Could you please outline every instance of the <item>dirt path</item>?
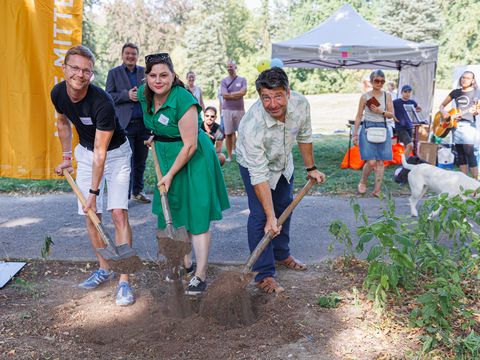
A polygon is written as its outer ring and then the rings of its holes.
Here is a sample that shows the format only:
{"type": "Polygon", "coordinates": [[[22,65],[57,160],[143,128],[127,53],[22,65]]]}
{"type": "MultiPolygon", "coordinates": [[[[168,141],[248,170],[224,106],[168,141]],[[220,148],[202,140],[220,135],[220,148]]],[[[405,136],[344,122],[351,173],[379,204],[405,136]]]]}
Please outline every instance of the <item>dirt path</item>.
{"type": "MultiPolygon", "coordinates": [[[[184,319],[177,319],[164,316],[168,284],[162,281],[162,272],[156,264],[149,263],[146,268],[134,276],[132,282],[138,299],[133,307],[121,308],[116,306],[113,299],[114,281],[90,293],[76,288],[76,284],[91,270],[88,263],[39,261],[28,264],[20,274],[20,279],[9,283],[0,293],[0,358],[25,359],[324,359],[403,359],[417,347],[415,336],[403,325],[377,316],[366,299],[360,293],[364,268],[360,265],[345,271],[339,266],[325,263],[312,267],[305,273],[280,270],[277,278],[287,291],[277,296],[265,295],[249,284],[248,290],[251,296],[257,321],[252,325],[233,328],[222,326],[210,319],[205,319],[197,315],[200,301],[197,297],[190,300],[192,315],[184,319]],[[343,297],[340,306],[334,309],[325,309],[315,304],[317,297],[337,291],[343,297]]],[[[231,267],[211,267],[209,276],[210,282],[221,271],[236,269],[231,267]]]]}

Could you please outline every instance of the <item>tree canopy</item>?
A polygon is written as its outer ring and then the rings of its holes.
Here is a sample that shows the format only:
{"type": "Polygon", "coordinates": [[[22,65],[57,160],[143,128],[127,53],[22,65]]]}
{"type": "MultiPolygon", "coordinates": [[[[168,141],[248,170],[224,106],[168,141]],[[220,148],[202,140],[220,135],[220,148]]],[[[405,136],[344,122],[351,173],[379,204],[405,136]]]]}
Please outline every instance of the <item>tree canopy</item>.
{"type": "MultiPolygon", "coordinates": [[[[121,62],[121,47],[127,41],[136,43],[140,47],[141,57],[149,53],[163,51],[171,52],[178,75],[183,79],[187,71],[192,70],[197,74],[197,82],[203,89],[207,97],[215,97],[220,80],[226,75],[226,60],[233,59],[237,61],[240,73],[251,85],[258,74],[256,67],[259,61],[270,58],[272,42],[282,41],[298,35],[318,25],[346,2],[350,3],[365,19],[385,32],[411,41],[435,43],[440,46],[438,70],[438,84],[448,87],[451,81],[451,73],[454,65],[478,63],[480,56],[478,52],[480,27],[477,20],[480,14],[480,3],[475,0],[461,0],[453,2],[446,0],[434,0],[427,2],[411,0],[372,1],[356,0],[343,1],[333,0],[327,2],[316,0],[261,0],[260,8],[248,9],[243,1],[227,0],[84,0],[84,16],[83,33],[84,43],[92,49],[98,58],[97,82],[103,85],[108,70],[121,62]]],[[[366,71],[358,70],[328,70],[287,68],[293,88],[306,94],[358,91],[358,84],[366,71]]],[[[255,91],[252,85],[248,87],[250,96],[255,91]]]]}

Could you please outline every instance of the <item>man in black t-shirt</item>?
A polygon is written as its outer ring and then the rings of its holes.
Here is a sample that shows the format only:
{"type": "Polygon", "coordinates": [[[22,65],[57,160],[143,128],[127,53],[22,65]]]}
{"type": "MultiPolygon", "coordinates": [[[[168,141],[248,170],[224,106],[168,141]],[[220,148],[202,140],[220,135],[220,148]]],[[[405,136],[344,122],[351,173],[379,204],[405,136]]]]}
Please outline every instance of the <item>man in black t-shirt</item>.
{"type": "MultiPolygon", "coordinates": [[[[132,241],[131,230],[128,219],[128,192],[129,186],[131,150],[125,135],[115,116],[114,103],[109,94],[91,83],[95,58],[88,48],[80,45],[68,49],[62,66],[65,80],[54,86],[51,92],[52,101],[58,114],[57,127],[63,153],[62,161],[55,169],[55,173],[61,176],[64,168],[73,173],[72,160],[72,123],[76,128],[80,142],[75,148],[75,158],[77,162],[77,185],[87,200],[85,208],[78,202],[78,213],[84,215],[92,208],[101,219],[103,191],[105,180],[108,187],[108,200],[107,209],[112,211],[112,216],[115,229],[115,239],[118,244],[128,243],[131,247],[132,241]]],[[[95,252],[101,266],[93,274],[78,286],[84,289],[93,289],[114,277],[114,273],[110,270],[108,264],[102,256],[95,252]]],[[[128,282],[128,274],[121,274],[119,285],[116,292],[116,304],[123,306],[133,304],[134,296],[128,282]]],[[[101,239],[93,222],[86,216],[87,230],[93,247],[97,249],[105,246],[101,239]]]]}
{"type": "Polygon", "coordinates": [[[220,165],[224,165],[226,159],[222,152],[222,146],[224,135],[219,125],[215,122],[217,117],[217,110],[214,106],[210,106],[205,109],[204,114],[204,120],[201,125],[201,129],[208,135],[212,142],[216,150],[217,155],[220,165]]]}

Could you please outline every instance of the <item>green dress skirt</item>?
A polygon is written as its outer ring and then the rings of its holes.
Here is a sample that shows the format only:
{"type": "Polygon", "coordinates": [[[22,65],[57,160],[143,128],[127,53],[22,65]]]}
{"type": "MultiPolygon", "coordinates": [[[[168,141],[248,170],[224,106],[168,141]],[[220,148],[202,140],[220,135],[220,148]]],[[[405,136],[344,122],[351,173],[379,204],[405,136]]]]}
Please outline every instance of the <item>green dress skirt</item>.
{"type": "MultiPolygon", "coordinates": [[[[186,226],[187,231],[193,234],[200,234],[208,231],[212,220],[222,220],[222,211],[230,207],[222,171],[214,148],[209,138],[203,131],[199,130],[196,150],[193,156],[187,163],[175,176],[168,192],[168,196],[174,227],[186,226]]],[[[196,105],[200,114],[201,109],[195,98],[185,89],[177,86],[173,87],[167,100],[157,112],[150,116],[146,111],[146,104],[142,86],[139,90],[139,100],[143,108],[145,125],[157,135],[165,137],[179,138],[178,121],[192,105],[196,105]]],[[[155,147],[159,161],[162,174],[166,174],[174,163],[183,145],[183,141],[175,141],[169,142],[155,141],[155,147]]],[[[161,229],[166,228],[158,188],[154,190],[153,211],[158,217],[158,227],[161,229]]],[[[201,118],[199,114],[199,128],[200,129],[201,118]]]]}

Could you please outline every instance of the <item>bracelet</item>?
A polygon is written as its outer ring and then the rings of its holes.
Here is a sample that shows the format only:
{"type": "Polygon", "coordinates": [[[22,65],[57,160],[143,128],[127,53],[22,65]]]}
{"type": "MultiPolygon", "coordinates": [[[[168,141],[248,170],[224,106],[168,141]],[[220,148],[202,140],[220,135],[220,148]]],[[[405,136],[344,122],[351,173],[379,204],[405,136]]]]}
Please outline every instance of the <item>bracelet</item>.
{"type": "Polygon", "coordinates": [[[305,172],[309,172],[317,169],[316,165],[311,166],[313,167],[308,168],[304,169],[307,171],[305,172]]]}
{"type": "Polygon", "coordinates": [[[72,157],[64,156],[62,158],[63,160],[67,160],[71,161],[72,159],[72,157]]]}
{"type": "Polygon", "coordinates": [[[100,191],[99,189],[95,190],[89,189],[89,193],[94,195],[99,196],[100,192],[100,191]]]}

